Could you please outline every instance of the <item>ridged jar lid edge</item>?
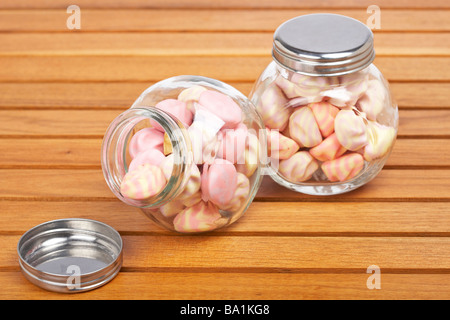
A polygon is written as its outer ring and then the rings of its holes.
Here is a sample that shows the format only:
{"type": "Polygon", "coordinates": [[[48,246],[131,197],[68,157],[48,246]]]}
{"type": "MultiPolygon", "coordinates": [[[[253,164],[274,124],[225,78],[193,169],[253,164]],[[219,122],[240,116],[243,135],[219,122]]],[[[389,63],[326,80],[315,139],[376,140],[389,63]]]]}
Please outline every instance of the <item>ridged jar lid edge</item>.
{"type": "Polygon", "coordinates": [[[287,21],[278,27],[274,34],[272,56],[275,62],[293,72],[311,76],[337,76],[356,72],[367,67],[373,62],[375,55],[373,44],[373,32],[366,26],[357,20],[345,16],[333,14],[312,14],[297,17],[287,21]]]}

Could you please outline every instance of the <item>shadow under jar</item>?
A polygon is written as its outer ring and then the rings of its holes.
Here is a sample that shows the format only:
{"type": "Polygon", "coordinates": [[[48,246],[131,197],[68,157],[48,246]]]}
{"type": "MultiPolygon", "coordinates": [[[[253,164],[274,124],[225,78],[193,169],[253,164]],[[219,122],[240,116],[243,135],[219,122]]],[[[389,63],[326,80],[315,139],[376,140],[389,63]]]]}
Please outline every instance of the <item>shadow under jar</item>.
{"type": "Polygon", "coordinates": [[[144,214],[161,226],[173,231],[190,234],[214,230],[231,224],[242,216],[252,201],[261,183],[261,155],[265,155],[265,138],[264,124],[249,99],[231,86],[213,79],[197,76],[177,76],[159,82],[145,90],[129,109],[118,116],[110,125],[104,137],[102,148],[102,167],[105,179],[112,192],[126,204],[140,208],[144,214]]]}
{"type": "Polygon", "coordinates": [[[391,96],[388,83],[373,63],[375,56],[372,31],[359,21],[344,16],[332,14],[311,14],[292,19],[280,25],[274,34],[272,55],[273,60],[262,73],[256,82],[249,97],[256,107],[267,129],[267,148],[270,159],[269,171],[271,176],[278,184],[298,192],[314,195],[335,195],[353,190],[372,180],[382,169],[394,145],[398,128],[398,108],[391,96]]]}

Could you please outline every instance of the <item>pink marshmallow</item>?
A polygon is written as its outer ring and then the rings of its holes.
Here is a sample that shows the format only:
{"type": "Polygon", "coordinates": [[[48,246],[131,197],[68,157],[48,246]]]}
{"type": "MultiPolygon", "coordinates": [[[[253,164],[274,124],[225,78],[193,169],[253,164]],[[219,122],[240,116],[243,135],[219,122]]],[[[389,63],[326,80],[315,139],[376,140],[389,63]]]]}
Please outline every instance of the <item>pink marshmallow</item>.
{"type": "MultiPolygon", "coordinates": [[[[165,99],[156,104],[155,107],[166,112],[170,114],[179,120],[184,126],[189,127],[193,120],[193,114],[187,107],[185,102],[174,99],[165,99]]],[[[164,130],[158,122],[154,120],[149,121],[153,127],[158,130],[164,132],[164,130]]]]}
{"type": "Polygon", "coordinates": [[[231,201],[237,187],[237,172],[235,166],[229,161],[222,159],[215,159],[212,164],[205,163],[203,166],[203,170],[201,178],[201,183],[202,197],[204,201],[210,201],[221,207],[226,207],[231,201]]]}
{"type": "Polygon", "coordinates": [[[309,106],[313,112],[315,118],[322,136],[325,138],[332,134],[334,131],[334,121],[336,116],[340,109],[325,101],[324,102],[314,103],[310,104],[309,106]]]}
{"type": "Polygon", "coordinates": [[[131,162],[129,166],[128,171],[130,172],[134,170],[138,167],[143,164],[150,164],[155,166],[159,166],[161,162],[165,159],[165,157],[163,153],[156,149],[150,149],[137,154],[137,155],[131,162]]]}
{"type": "Polygon", "coordinates": [[[236,169],[238,172],[242,173],[248,177],[251,177],[258,167],[259,163],[259,158],[260,142],[257,136],[249,132],[247,137],[246,146],[244,151],[244,155],[242,161],[239,159],[236,165],[236,169]]]}
{"type": "Polygon", "coordinates": [[[379,80],[368,80],[368,88],[364,95],[358,100],[357,105],[360,110],[366,114],[367,119],[375,121],[377,119],[378,115],[382,113],[385,104],[386,94],[385,89],[382,84],[379,80]]]}
{"type": "Polygon", "coordinates": [[[279,172],[287,179],[293,182],[303,182],[309,180],[319,167],[318,162],[312,157],[308,151],[301,151],[298,152],[288,159],[280,161],[279,166],[279,172]]]}
{"type": "Polygon", "coordinates": [[[238,173],[237,176],[237,187],[232,200],[231,201],[226,207],[218,207],[221,209],[235,212],[241,209],[242,207],[246,202],[247,201],[250,190],[250,182],[246,175],[242,174],[243,173],[238,173]]]}
{"type": "Polygon", "coordinates": [[[201,174],[196,164],[191,164],[190,169],[186,174],[190,174],[189,175],[185,184],[183,187],[183,191],[178,195],[178,199],[183,200],[193,197],[199,190],[201,185],[201,174]]]}
{"type": "Polygon", "coordinates": [[[361,116],[355,114],[354,110],[342,110],[336,115],[335,122],[335,131],[337,138],[342,146],[351,151],[355,151],[363,147],[368,144],[368,139],[367,128],[366,124],[361,116]]]}
{"type": "Polygon", "coordinates": [[[172,200],[172,201],[164,205],[159,208],[160,212],[163,216],[167,218],[171,218],[178,214],[180,212],[185,209],[185,205],[179,200],[172,200]]]}
{"type": "Polygon", "coordinates": [[[277,129],[281,131],[287,126],[292,109],[286,106],[288,101],[280,88],[274,84],[270,84],[266,89],[262,95],[261,94],[260,100],[256,107],[264,123],[268,128],[273,129],[277,129]]]}
{"type": "Polygon", "coordinates": [[[133,171],[129,171],[124,177],[121,183],[120,190],[123,196],[131,199],[138,200],[143,200],[155,195],[159,193],[163,190],[167,183],[167,182],[162,171],[159,167],[149,164],[144,164],[139,166],[133,171]]]}
{"type": "Polygon", "coordinates": [[[314,147],[309,150],[310,154],[318,160],[321,161],[326,161],[333,160],[339,157],[347,151],[339,142],[337,138],[335,133],[333,133],[324,140],[318,146],[314,147]]]}
{"type": "Polygon", "coordinates": [[[144,128],[135,133],[131,139],[129,145],[129,152],[130,156],[134,159],[137,155],[139,153],[149,149],[156,149],[159,151],[163,152],[164,133],[154,128],[144,128]]]}
{"type": "Polygon", "coordinates": [[[319,95],[321,91],[326,90],[330,87],[330,80],[326,77],[315,77],[304,75],[297,73],[293,73],[290,81],[295,84],[297,89],[297,93],[301,96],[306,97],[314,97],[319,95]]]}
{"type": "Polygon", "coordinates": [[[186,102],[187,107],[191,112],[195,113],[195,103],[199,100],[201,93],[202,93],[207,90],[206,88],[198,85],[197,85],[187,88],[180,92],[178,96],[178,100],[186,102]]]}
{"type": "Polygon", "coordinates": [[[222,218],[218,209],[215,205],[209,202],[206,203],[201,201],[196,204],[183,210],[175,217],[173,221],[175,230],[179,232],[187,233],[196,232],[204,232],[213,230],[225,224],[226,220],[222,218]]]}
{"type": "Polygon", "coordinates": [[[289,123],[289,127],[290,137],[296,141],[300,146],[309,147],[313,147],[317,145],[322,142],[322,136],[315,118],[311,108],[307,107],[300,107],[290,116],[289,123]]]}
{"type": "Polygon", "coordinates": [[[206,90],[200,94],[199,103],[198,107],[206,110],[216,115],[225,122],[223,128],[229,128],[227,129],[235,128],[242,120],[242,112],[238,104],[230,97],[222,93],[216,91],[210,90],[206,90]]]}
{"type": "Polygon", "coordinates": [[[373,121],[369,121],[368,130],[369,139],[369,143],[364,147],[364,152],[363,156],[366,161],[371,161],[382,157],[386,155],[393,145],[396,137],[396,131],[393,127],[382,125],[378,123],[373,121]]]}
{"type": "Polygon", "coordinates": [[[275,130],[266,129],[267,135],[267,147],[268,153],[271,158],[279,159],[284,160],[282,159],[287,159],[297,152],[300,147],[294,140],[287,137],[275,130]]]}
{"type": "Polygon", "coordinates": [[[364,165],[364,161],[363,156],[358,153],[350,153],[340,157],[336,159],[324,162],[321,167],[324,173],[331,182],[344,181],[349,180],[357,176],[362,170],[364,165]]]}
{"type": "Polygon", "coordinates": [[[339,86],[321,93],[329,102],[338,107],[353,107],[356,103],[358,99],[362,96],[367,89],[368,85],[368,75],[360,73],[355,73],[353,74],[344,75],[339,77],[339,86]]]}
{"type": "Polygon", "coordinates": [[[248,130],[245,124],[241,123],[234,129],[227,129],[219,131],[219,140],[220,144],[219,148],[217,152],[217,157],[228,160],[233,163],[240,161],[243,159],[246,143],[248,130]]]}

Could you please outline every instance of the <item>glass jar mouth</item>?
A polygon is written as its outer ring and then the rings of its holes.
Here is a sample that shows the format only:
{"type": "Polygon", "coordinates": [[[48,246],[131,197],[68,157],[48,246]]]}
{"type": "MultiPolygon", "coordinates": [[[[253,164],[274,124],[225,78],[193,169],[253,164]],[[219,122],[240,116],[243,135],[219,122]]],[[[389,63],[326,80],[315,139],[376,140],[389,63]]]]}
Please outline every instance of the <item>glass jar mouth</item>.
{"type": "Polygon", "coordinates": [[[191,165],[193,160],[192,147],[187,131],[183,124],[177,119],[168,113],[150,106],[146,107],[141,106],[129,109],[122,113],[111,123],[106,132],[102,144],[102,157],[101,161],[103,174],[107,184],[113,193],[122,201],[134,207],[145,208],[157,207],[167,203],[177,196],[181,189],[187,167],[191,165]],[[142,129],[149,126],[149,121],[155,122],[159,124],[167,135],[172,145],[173,163],[173,167],[171,175],[167,182],[166,186],[157,194],[143,200],[136,200],[126,197],[121,193],[120,189],[122,181],[129,169],[128,149],[130,140],[136,129],[142,129]]]}

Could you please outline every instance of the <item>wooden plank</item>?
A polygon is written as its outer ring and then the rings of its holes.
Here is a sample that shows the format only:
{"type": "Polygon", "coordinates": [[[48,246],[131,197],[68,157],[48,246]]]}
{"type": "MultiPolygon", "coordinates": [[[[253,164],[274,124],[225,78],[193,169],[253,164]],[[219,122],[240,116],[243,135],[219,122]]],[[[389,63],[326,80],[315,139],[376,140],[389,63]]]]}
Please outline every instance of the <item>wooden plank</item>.
{"type": "MultiPolygon", "coordinates": [[[[272,33],[227,33],[223,32],[213,33],[183,33],[162,32],[158,33],[43,33],[8,33],[0,34],[0,41],[2,45],[0,55],[27,55],[115,55],[139,55],[150,56],[167,55],[171,56],[176,55],[216,56],[237,55],[267,56],[271,52],[273,37],[272,33]]],[[[450,41],[450,36],[446,33],[380,33],[375,36],[375,48],[377,56],[391,55],[414,56],[420,55],[435,56],[450,55],[450,47],[446,44],[450,41]]]]}
{"type": "MultiPolygon", "coordinates": [[[[144,90],[155,82],[105,83],[41,83],[37,82],[35,83],[0,83],[0,107],[15,108],[60,108],[74,109],[87,108],[92,109],[96,108],[107,109],[125,109],[131,106],[132,104],[144,90]]],[[[243,83],[241,88],[247,89],[249,93],[250,87],[254,84],[243,83]]]]}
{"type": "MultiPolygon", "coordinates": [[[[0,121],[2,125],[0,128],[0,138],[62,138],[66,137],[73,138],[102,138],[111,121],[128,108],[126,107],[121,110],[7,110],[0,110],[0,121]]],[[[400,110],[399,133],[400,137],[427,137],[448,138],[450,135],[450,110],[400,110]]]]}
{"type": "MultiPolygon", "coordinates": [[[[213,56],[198,57],[166,56],[143,57],[139,56],[108,56],[102,57],[64,56],[0,57],[0,82],[71,81],[69,82],[92,81],[157,81],[177,75],[190,74],[205,76],[223,81],[242,81],[251,82],[255,81],[268,64],[272,61],[268,54],[267,57],[233,56],[225,56],[221,57],[213,56]]],[[[379,57],[375,59],[375,64],[389,81],[450,81],[450,75],[446,70],[450,69],[450,58],[442,57],[379,57]],[[410,68],[413,64],[416,68],[410,68]]]]}
{"type": "MultiPolygon", "coordinates": [[[[237,222],[227,227],[216,231],[210,235],[255,235],[260,234],[268,237],[276,235],[331,236],[365,236],[369,237],[392,236],[447,236],[450,232],[450,208],[447,203],[431,202],[414,203],[402,202],[305,202],[301,203],[289,202],[280,203],[270,202],[253,202],[243,217],[237,222]]],[[[31,201],[0,201],[0,235],[21,235],[29,229],[41,223],[51,220],[69,218],[81,218],[98,220],[108,224],[124,235],[176,234],[160,227],[144,215],[137,208],[131,207],[119,201],[95,201],[83,202],[79,201],[59,202],[31,201]]]]}
{"type": "MultiPolygon", "coordinates": [[[[342,195],[326,197],[310,196],[287,190],[277,184],[266,175],[263,182],[256,196],[256,201],[380,201],[384,200],[395,201],[448,201],[450,196],[448,185],[450,177],[450,170],[425,170],[384,170],[372,181],[366,185],[352,192],[342,195]]],[[[107,186],[102,173],[101,169],[60,169],[56,170],[36,169],[0,169],[0,199],[13,200],[41,200],[45,201],[66,200],[110,200],[116,198],[107,186]]]]}
{"type": "Polygon", "coordinates": [[[435,166],[437,167],[450,165],[450,148],[446,147],[446,146],[450,145],[450,140],[436,139],[398,139],[395,144],[395,146],[386,164],[389,167],[420,167],[435,166]]]}
{"type": "MultiPolygon", "coordinates": [[[[85,108],[92,109],[96,108],[103,109],[119,109],[124,110],[130,107],[133,103],[143,91],[156,82],[150,82],[88,83],[60,83],[56,82],[46,83],[0,83],[0,107],[13,108],[55,108],[78,109],[85,108]]],[[[237,83],[236,87],[247,90],[248,94],[251,89],[252,83],[237,83]]]]}
{"type": "MultiPolygon", "coordinates": [[[[59,83],[55,82],[43,83],[25,83],[0,83],[0,108],[34,109],[35,108],[76,109],[124,109],[130,106],[145,89],[155,82],[148,82],[74,83],[59,83]]],[[[390,87],[393,95],[400,108],[404,109],[425,108],[450,108],[450,83],[429,83],[423,82],[413,83],[391,82],[390,87]]],[[[249,94],[253,86],[253,82],[228,82],[245,95],[249,94]]]]}
{"type": "Polygon", "coordinates": [[[163,238],[148,236],[138,237],[124,236],[124,267],[167,267],[178,268],[194,267],[244,268],[295,268],[303,269],[308,268],[320,269],[325,268],[361,268],[366,269],[369,265],[376,264],[381,268],[398,269],[444,269],[450,267],[450,257],[447,252],[450,248],[450,238],[327,238],[267,237],[263,236],[247,237],[217,237],[205,239],[198,237],[167,237],[163,238]]]}
{"type": "Polygon", "coordinates": [[[420,111],[414,110],[400,110],[399,115],[399,133],[400,137],[409,136],[409,137],[424,136],[431,136],[436,137],[441,135],[446,136],[450,133],[449,120],[450,122],[450,114],[445,110],[420,111]]]}
{"type": "Polygon", "coordinates": [[[6,135],[11,136],[13,135],[27,137],[38,136],[84,137],[82,138],[91,137],[102,138],[112,120],[120,114],[121,110],[102,110],[104,111],[93,110],[89,111],[85,110],[81,111],[75,110],[29,110],[25,112],[18,110],[10,110],[6,111],[0,111],[0,119],[4,124],[0,129],[0,135],[6,135]]]}
{"type": "Polygon", "coordinates": [[[445,108],[450,106],[450,83],[408,83],[390,82],[390,89],[394,98],[401,109],[409,108],[413,109],[418,107],[421,108],[445,108]]]}
{"type": "MultiPolygon", "coordinates": [[[[177,75],[188,74],[202,75],[224,81],[235,80],[254,81],[271,60],[269,54],[266,58],[262,57],[183,57],[177,56],[171,57],[161,56],[149,57],[108,56],[102,57],[98,56],[90,57],[75,56],[47,57],[0,57],[0,82],[31,81],[68,81],[72,82],[85,81],[157,81],[177,75]]],[[[441,77],[425,73],[419,78],[432,77],[441,77]]],[[[448,77],[442,73],[442,77],[448,77]]]]}
{"type": "MultiPolygon", "coordinates": [[[[101,139],[0,139],[0,150],[4,151],[0,153],[0,168],[48,168],[50,169],[61,168],[69,169],[74,168],[100,168],[100,163],[99,159],[102,141],[101,139]]],[[[450,148],[442,147],[450,144],[450,139],[398,139],[394,149],[386,165],[389,168],[417,168],[446,168],[450,167],[450,148]]]]}
{"type": "MultiPolygon", "coordinates": [[[[259,31],[272,32],[285,21],[300,15],[323,12],[323,9],[300,10],[296,9],[285,10],[254,10],[250,9],[234,10],[198,10],[190,9],[164,9],[152,10],[146,9],[134,10],[82,9],[81,32],[92,31],[110,32],[115,31],[220,31],[259,31]]],[[[46,31],[71,32],[67,29],[66,22],[69,16],[65,10],[1,10],[0,15],[0,31],[17,32],[31,31],[48,32],[46,31]]],[[[391,31],[450,31],[450,23],[446,10],[395,10],[383,9],[382,14],[381,29],[375,30],[380,32],[391,31]]],[[[349,16],[365,23],[372,14],[363,9],[352,9],[340,10],[331,9],[326,12],[349,16]]]]}
{"type": "Polygon", "coordinates": [[[0,168],[8,168],[12,167],[23,168],[35,167],[52,169],[59,168],[100,168],[100,156],[102,139],[38,139],[0,139],[0,150],[3,150],[0,154],[0,168]]]}
{"type": "Polygon", "coordinates": [[[293,191],[288,191],[283,187],[277,184],[272,180],[266,176],[256,196],[256,200],[263,201],[296,201],[306,199],[313,201],[327,201],[332,200],[339,201],[358,200],[360,201],[364,199],[375,201],[380,198],[398,201],[412,201],[420,199],[424,201],[433,201],[446,200],[450,195],[448,186],[448,182],[450,177],[450,170],[382,170],[376,178],[369,183],[349,193],[336,196],[332,196],[328,198],[307,196],[299,194],[293,191]],[[427,185],[428,190],[426,192],[423,184],[427,185]]]}
{"type": "MultiPolygon", "coordinates": [[[[94,2],[87,0],[78,0],[76,4],[82,8],[114,9],[125,8],[186,8],[194,9],[242,8],[253,8],[258,9],[262,8],[273,9],[283,8],[288,9],[311,9],[350,8],[358,8],[365,9],[374,4],[372,0],[323,0],[312,3],[307,0],[280,0],[276,1],[268,0],[250,0],[245,1],[233,0],[218,0],[214,1],[202,0],[154,0],[150,1],[142,0],[130,0],[125,2],[121,0],[99,0],[94,2]]],[[[0,9],[65,9],[74,3],[69,0],[5,0],[0,5],[0,9]]],[[[404,9],[417,8],[425,9],[442,8],[450,8],[448,1],[444,0],[433,0],[425,2],[421,0],[377,0],[376,4],[381,8],[400,8],[404,9]]]]}
{"type": "MultiPolygon", "coordinates": [[[[273,38],[273,34],[260,32],[250,33],[235,33],[219,32],[215,33],[203,32],[191,32],[125,33],[121,32],[113,33],[76,33],[10,33],[0,34],[1,50],[1,55],[112,55],[179,56],[200,56],[249,55],[270,55],[273,38]]],[[[435,41],[429,40],[430,45],[439,47],[438,41],[443,35],[438,33],[435,41]]],[[[435,50],[430,48],[430,52],[435,50]]],[[[415,34],[419,36],[423,34],[415,34]]]]}
{"type": "MultiPolygon", "coordinates": [[[[0,299],[7,300],[13,299],[28,300],[38,299],[65,300],[93,300],[97,299],[104,300],[140,299],[159,300],[207,300],[212,298],[222,300],[288,300],[325,299],[329,300],[374,299],[421,299],[449,299],[449,276],[445,274],[393,274],[381,273],[381,290],[368,290],[366,283],[370,275],[362,272],[357,274],[342,274],[338,273],[324,274],[260,273],[212,273],[130,272],[122,272],[110,283],[99,289],[73,295],[60,294],[43,290],[29,283],[18,270],[9,272],[0,272],[0,280],[3,289],[0,293],[0,299]],[[147,288],[158,288],[151,291],[147,288]]],[[[270,314],[279,314],[271,308],[268,302],[270,314]]],[[[172,310],[174,315],[180,310],[172,310]]]]}
{"type": "MultiPolygon", "coordinates": [[[[445,272],[450,266],[450,238],[402,237],[343,237],[241,236],[168,236],[164,235],[150,236],[138,236],[124,235],[123,240],[123,270],[138,271],[169,271],[183,272],[187,270],[205,272],[248,272],[319,271],[323,269],[330,272],[346,269],[363,273],[371,265],[378,265],[381,270],[414,273],[445,272]]],[[[0,271],[18,270],[16,245],[20,236],[0,236],[0,240],[5,249],[0,252],[0,271]]]]}

